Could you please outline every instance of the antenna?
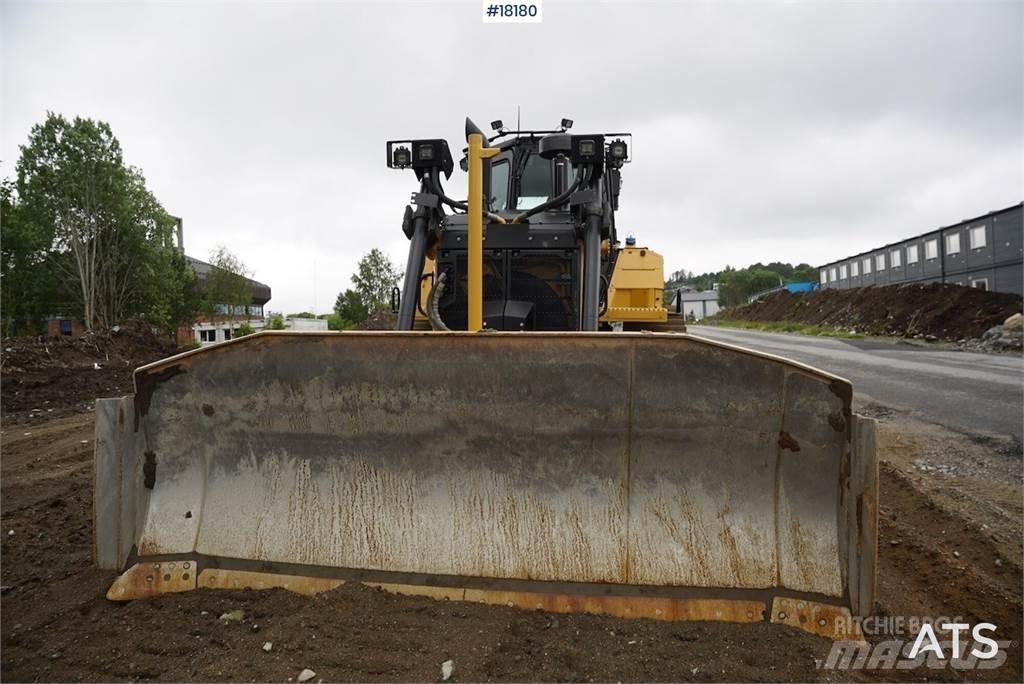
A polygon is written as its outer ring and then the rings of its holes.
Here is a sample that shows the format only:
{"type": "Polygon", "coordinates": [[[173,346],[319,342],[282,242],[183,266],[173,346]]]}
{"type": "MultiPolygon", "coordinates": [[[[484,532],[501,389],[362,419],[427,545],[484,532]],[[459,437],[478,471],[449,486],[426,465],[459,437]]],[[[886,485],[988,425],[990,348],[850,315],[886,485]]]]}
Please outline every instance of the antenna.
{"type": "Polygon", "coordinates": [[[516,131],[521,130],[521,108],[518,104],[517,107],[517,120],[516,131]]]}

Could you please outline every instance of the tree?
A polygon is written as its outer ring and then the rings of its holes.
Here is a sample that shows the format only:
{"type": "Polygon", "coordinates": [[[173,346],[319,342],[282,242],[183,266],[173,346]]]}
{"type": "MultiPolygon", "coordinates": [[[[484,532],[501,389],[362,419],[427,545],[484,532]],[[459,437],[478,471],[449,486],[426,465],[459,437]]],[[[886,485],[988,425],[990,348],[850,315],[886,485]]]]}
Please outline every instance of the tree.
{"type": "Polygon", "coordinates": [[[170,299],[181,301],[185,295],[182,289],[191,282],[185,272],[187,267],[172,239],[176,221],[166,213],[146,187],[144,178],[138,169],[127,167],[122,178],[122,204],[113,227],[104,238],[104,255],[98,262],[97,316],[105,326],[131,315],[151,316],[156,308],[158,318],[164,318],[171,309],[178,308],[170,299]]]}
{"type": "Polygon", "coordinates": [[[242,337],[253,334],[255,331],[247,321],[242,323],[235,329],[234,334],[234,338],[242,337]]]}
{"type": "Polygon", "coordinates": [[[38,221],[34,221],[15,195],[13,183],[9,180],[0,181],[0,292],[0,308],[3,318],[3,333],[9,335],[24,332],[40,333],[44,326],[43,320],[46,314],[55,312],[54,302],[61,298],[50,252],[52,237],[38,221]]]}
{"type": "Polygon", "coordinates": [[[750,268],[725,273],[721,275],[719,286],[719,303],[724,306],[732,306],[745,303],[748,297],[758,292],[782,285],[782,278],[775,272],[762,268],[750,268]]]}
{"type": "Polygon", "coordinates": [[[45,122],[32,127],[27,145],[22,146],[17,168],[17,189],[20,200],[48,234],[55,248],[70,255],[69,263],[61,265],[62,274],[69,280],[75,280],[81,303],[83,320],[87,329],[91,329],[97,317],[97,301],[101,284],[101,265],[112,254],[110,246],[127,204],[126,190],[127,180],[119,143],[106,123],[77,118],[70,122],[62,116],[49,113],[45,122]]]}
{"type": "Polygon", "coordinates": [[[327,320],[329,330],[343,330],[352,327],[352,325],[343,320],[342,317],[335,313],[323,315],[319,318],[323,318],[327,320]]]}
{"type": "Polygon", "coordinates": [[[802,263],[794,267],[791,282],[816,282],[818,277],[818,269],[806,263],[802,263]]]}
{"type": "Polygon", "coordinates": [[[268,329],[273,330],[285,330],[285,321],[283,315],[279,313],[272,313],[269,317],[268,329]]]}
{"type": "MultiPolygon", "coordinates": [[[[186,312],[189,284],[187,268],[173,246],[174,222],[146,187],[142,172],[123,163],[121,147],[108,124],[78,117],[72,120],[49,112],[45,121],[32,127],[16,166],[16,204],[8,191],[8,210],[14,226],[10,252],[5,249],[5,282],[17,287],[20,279],[34,279],[32,272],[43,264],[54,276],[59,293],[51,291],[45,302],[49,313],[68,313],[65,302],[70,298],[88,330],[97,323],[108,326],[125,317],[143,315],[168,324],[186,312]]],[[[5,220],[5,241],[10,227],[5,220]]]]}
{"type": "Polygon", "coordinates": [[[357,273],[352,276],[352,281],[368,314],[374,313],[388,309],[390,305],[392,291],[401,277],[401,273],[397,270],[391,260],[378,249],[374,248],[361,259],[357,268],[357,273]]]}
{"type": "MultiPolygon", "coordinates": [[[[339,294],[336,300],[334,308],[335,313],[338,318],[339,329],[350,328],[364,321],[368,318],[369,313],[359,292],[351,289],[347,289],[339,294]]],[[[329,328],[331,322],[329,318],[329,328]]]]}
{"type": "Polygon", "coordinates": [[[223,308],[227,316],[232,320],[237,312],[242,311],[252,303],[252,293],[248,279],[249,273],[244,263],[224,246],[221,245],[211,252],[210,263],[213,267],[208,274],[202,289],[201,310],[208,319],[214,320],[223,308]]]}

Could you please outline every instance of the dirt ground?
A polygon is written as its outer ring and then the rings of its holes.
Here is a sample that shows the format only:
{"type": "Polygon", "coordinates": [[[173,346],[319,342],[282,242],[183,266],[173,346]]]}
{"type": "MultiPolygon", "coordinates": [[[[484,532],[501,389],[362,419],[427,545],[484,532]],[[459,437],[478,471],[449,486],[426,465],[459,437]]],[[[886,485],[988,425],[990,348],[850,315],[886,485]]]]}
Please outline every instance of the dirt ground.
{"type": "Polygon", "coordinates": [[[883,681],[1021,681],[1022,550],[1021,445],[951,432],[873,404],[859,408],[880,421],[881,491],[878,614],[892,616],[962,616],[966,622],[988,621],[998,625],[997,638],[1013,640],[1005,665],[994,671],[917,670],[831,671],[815,667],[829,652],[831,642],[788,628],[769,624],[675,623],[547,613],[392,595],[352,584],[310,599],[282,591],[195,591],[128,603],[112,603],[103,596],[115,575],[91,568],[92,415],[81,414],[23,424],[4,419],[0,519],[2,552],[0,666],[3,681],[288,681],[309,667],[324,681],[439,681],[441,662],[454,661],[456,681],[883,681]],[[233,610],[245,611],[242,623],[223,624],[218,616],[233,610]]]}
{"type": "Polygon", "coordinates": [[[769,322],[794,322],[880,336],[914,337],[951,341],[979,338],[991,327],[1001,324],[1009,317],[1022,310],[1022,297],[1015,295],[944,284],[932,283],[856,288],[847,290],[829,289],[806,293],[792,293],[782,291],[768,295],[753,303],[725,310],[719,316],[730,319],[769,322]]]}
{"type": "Polygon", "coordinates": [[[0,347],[1,396],[4,426],[37,423],[92,410],[95,398],[124,395],[132,391],[132,371],[138,366],[173,354],[177,349],[167,341],[161,340],[144,323],[128,322],[114,329],[72,337],[24,337],[4,338],[0,347]]]}

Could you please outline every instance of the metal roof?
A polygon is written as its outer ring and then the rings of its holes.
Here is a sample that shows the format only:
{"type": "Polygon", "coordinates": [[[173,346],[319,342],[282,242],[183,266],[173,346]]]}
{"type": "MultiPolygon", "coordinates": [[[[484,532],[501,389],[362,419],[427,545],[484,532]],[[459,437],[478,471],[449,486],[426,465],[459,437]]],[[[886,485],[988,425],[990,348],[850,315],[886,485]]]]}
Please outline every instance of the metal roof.
{"type": "Polygon", "coordinates": [[[684,291],[679,293],[683,301],[717,301],[718,297],[718,291],[712,290],[705,290],[700,292],[694,291],[684,291]]]}
{"type": "MultiPolygon", "coordinates": [[[[253,304],[258,305],[266,304],[271,298],[271,290],[270,286],[250,278],[246,278],[252,292],[253,304]]],[[[210,272],[217,267],[208,263],[187,255],[185,257],[187,262],[192,268],[196,274],[198,280],[205,281],[210,272]]]]}
{"type": "Polygon", "coordinates": [[[906,238],[852,255],[826,263],[818,267],[819,270],[881,251],[914,240],[921,239],[940,232],[947,229],[972,223],[976,221],[1019,208],[1024,207],[1024,201],[1018,203],[1002,209],[991,211],[985,214],[966,219],[944,226],[932,229],[920,234],[906,238]]]}

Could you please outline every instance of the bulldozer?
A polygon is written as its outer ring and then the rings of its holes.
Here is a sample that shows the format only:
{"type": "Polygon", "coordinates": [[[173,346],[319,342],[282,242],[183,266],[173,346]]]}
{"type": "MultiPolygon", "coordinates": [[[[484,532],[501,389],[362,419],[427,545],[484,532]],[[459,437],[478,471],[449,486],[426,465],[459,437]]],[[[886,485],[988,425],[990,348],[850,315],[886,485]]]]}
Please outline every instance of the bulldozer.
{"type": "Polygon", "coordinates": [[[780,623],[831,638],[849,638],[858,616],[871,614],[875,580],[878,482],[873,421],[853,413],[850,382],[804,364],[691,335],[663,303],[663,258],[629,237],[622,244],[615,220],[633,138],[625,133],[575,134],[568,119],[550,131],[507,131],[499,120],[488,137],[468,118],[462,169],[467,172],[467,199],[451,199],[444,186],[456,167],[447,141],[438,138],[387,141],[387,166],[414,174],[419,184],[401,222],[410,246],[404,279],[393,295],[397,330],[324,332],[268,331],[180,354],[136,369],[133,395],[96,401],[94,529],[96,565],[118,572],[107,598],[128,600],[202,588],[282,588],[308,595],[354,581],[400,593],[562,612],[585,612],[637,618],[780,623]]]}

